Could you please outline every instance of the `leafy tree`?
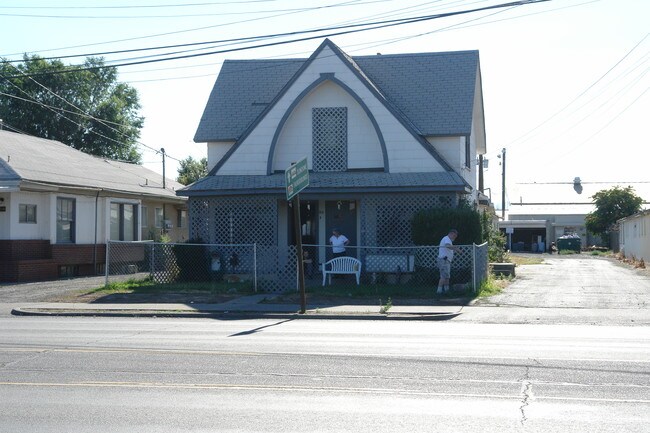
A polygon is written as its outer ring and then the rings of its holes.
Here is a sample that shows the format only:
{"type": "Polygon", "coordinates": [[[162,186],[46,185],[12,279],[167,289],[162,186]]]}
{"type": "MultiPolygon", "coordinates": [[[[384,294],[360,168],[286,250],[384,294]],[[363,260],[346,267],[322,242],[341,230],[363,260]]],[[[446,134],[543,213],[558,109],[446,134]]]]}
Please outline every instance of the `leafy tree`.
{"type": "Polygon", "coordinates": [[[201,178],[206,176],[208,172],[207,167],[207,158],[203,158],[200,160],[196,160],[190,156],[189,157],[181,161],[178,170],[178,174],[177,181],[183,185],[187,185],[197,181],[201,178]]]}
{"type": "Polygon", "coordinates": [[[632,215],[640,211],[643,203],[642,198],[636,195],[633,188],[630,186],[624,188],[616,187],[606,190],[602,190],[598,192],[591,197],[597,209],[586,216],[586,227],[590,232],[600,236],[605,239],[611,226],[619,219],[632,215]]]}
{"type": "Polygon", "coordinates": [[[0,63],[0,91],[11,96],[0,97],[0,116],[7,124],[25,132],[43,138],[57,140],[74,148],[93,155],[140,163],[141,156],[137,149],[137,143],[143,123],[143,118],[137,114],[140,107],[137,91],[128,85],[117,81],[117,68],[105,67],[103,58],[87,58],[83,66],[93,68],[88,70],[77,70],[76,66],[66,65],[59,60],[47,60],[37,56],[24,55],[22,64],[11,64],[5,61],[0,63]]]}

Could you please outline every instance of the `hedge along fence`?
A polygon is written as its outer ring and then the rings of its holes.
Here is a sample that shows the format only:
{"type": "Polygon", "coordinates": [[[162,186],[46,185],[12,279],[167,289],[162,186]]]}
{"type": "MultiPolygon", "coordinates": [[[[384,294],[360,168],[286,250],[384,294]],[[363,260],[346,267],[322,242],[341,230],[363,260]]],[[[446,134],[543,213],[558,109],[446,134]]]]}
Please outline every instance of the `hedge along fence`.
{"type": "Polygon", "coordinates": [[[476,211],[467,207],[459,208],[435,208],[423,210],[416,213],[412,220],[412,240],[415,245],[439,245],[442,238],[448,234],[450,229],[454,228],[458,230],[458,236],[454,243],[460,245],[480,244],[484,242],[480,214],[476,211]]]}

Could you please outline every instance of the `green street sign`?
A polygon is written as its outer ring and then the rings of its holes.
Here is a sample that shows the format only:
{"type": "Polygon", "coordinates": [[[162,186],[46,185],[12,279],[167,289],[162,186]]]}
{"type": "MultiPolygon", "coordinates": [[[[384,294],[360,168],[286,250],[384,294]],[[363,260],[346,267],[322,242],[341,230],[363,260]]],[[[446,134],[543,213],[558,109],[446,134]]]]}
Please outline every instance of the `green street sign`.
{"type": "Polygon", "coordinates": [[[285,172],[285,180],[287,201],[290,201],[292,198],[309,185],[309,172],[308,170],[307,157],[290,166],[285,172]]]}

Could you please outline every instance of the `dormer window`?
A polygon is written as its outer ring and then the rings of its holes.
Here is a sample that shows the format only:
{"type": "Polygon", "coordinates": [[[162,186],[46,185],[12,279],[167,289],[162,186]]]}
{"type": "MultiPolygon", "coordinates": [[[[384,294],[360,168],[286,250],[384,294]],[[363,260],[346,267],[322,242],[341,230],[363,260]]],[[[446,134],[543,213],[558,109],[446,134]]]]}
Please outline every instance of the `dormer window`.
{"type": "Polygon", "coordinates": [[[347,171],[347,107],[323,107],[321,108],[312,108],[312,120],[313,170],[321,172],[336,171],[347,171]]]}

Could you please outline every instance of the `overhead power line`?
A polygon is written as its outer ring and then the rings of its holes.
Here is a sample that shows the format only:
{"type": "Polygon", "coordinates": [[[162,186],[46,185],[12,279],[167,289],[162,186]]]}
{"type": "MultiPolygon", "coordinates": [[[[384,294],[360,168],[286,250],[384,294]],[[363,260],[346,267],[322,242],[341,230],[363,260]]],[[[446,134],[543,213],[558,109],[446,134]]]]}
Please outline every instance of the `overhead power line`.
{"type": "MultiPolygon", "coordinates": [[[[388,20],[376,21],[330,26],[309,29],[305,30],[270,34],[252,36],[235,38],[214,40],[188,43],[157,46],[119,50],[81,53],[61,56],[43,57],[44,60],[75,58],[78,57],[91,57],[147,51],[151,51],[175,48],[192,47],[202,45],[218,44],[236,42],[250,42],[290,36],[295,36],[305,34],[320,33],[328,31],[339,30],[378,25],[388,24],[419,19],[426,17],[433,17],[433,15],[420,16],[388,20]]],[[[23,61],[21,58],[16,60],[7,60],[7,62],[14,63],[19,63],[23,61]]],[[[162,53],[160,55],[177,54],[175,53],[162,53]]],[[[549,0],[540,0],[543,1],[551,1],[549,0]]]]}
{"type": "Polygon", "coordinates": [[[102,6],[23,6],[0,6],[0,9],[125,9],[148,8],[162,8],[185,7],[207,6],[216,5],[235,4],[258,3],[268,3],[275,2],[278,0],[238,0],[234,1],[226,1],[212,2],[192,3],[174,4],[152,5],[124,5],[102,6]]]}
{"type": "Polygon", "coordinates": [[[37,18],[60,19],[151,19],[170,18],[174,19],[179,18],[217,16],[240,15],[245,15],[264,14],[282,12],[300,12],[320,10],[334,7],[353,6],[384,2],[390,0],[374,0],[362,2],[359,0],[353,0],[343,3],[310,7],[281,9],[248,11],[228,12],[221,11],[213,13],[200,13],[184,14],[162,15],[119,15],[115,16],[109,15],[50,15],[0,12],[0,16],[8,16],[20,18],[37,18]]]}
{"type": "Polygon", "coordinates": [[[508,145],[512,145],[514,143],[522,143],[530,139],[532,137],[525,138],[543,126],[563,112],[595,86],[620,64],[638,47],[644,42],[650,33],[646,33],[644,37],[630,50],[601,76],[567,104],[535,127],[509,143],[508,145]]]}
{"type": "MultiPolygon", "coordinates": [[[[311,9],[304,10],[306,11],[287,12],[265,16],[266,17],[259,17],[206,26],[168,32],[159,33],[150,35],[121,39],[95,43],[82,44],[74,46],[53,48],[52,49],[40,50],[37,52],[47,52],[102,45],[124,42],[130,42],[135,40],[156,38],[157,37],[175,35],[210,29],[226,27],[233,25],[259,21],[275,18],[283,16],[292,15],[311,11],[311,9]]],[[[6,56],[23,54],[20,52],[0,55],[1,56],[6,56]]],[[[332,6],[349,4],[349,1],[348,1],[332,5],[332,6]]],[[[380,0],[383,1],[391,1],[389,0],[380,0]]]]}
{"type": "MultiPolygon", "coordinates": [[[[265,47],[283,45],[326,37],[363,32],[378,29],[428,21],[453,16],[457,16],[482,11],[547,2],[551,0],[522,0],[519,1],[466,10],[407,18],[405,19],[391,20],[363,25],[367,28],[356,28],[326,34],[295,39],[234,48],[212,51],[204,53],[198,53],[155,59],[143,60],[102,66],[104,67],[113,67],[128,66],[197,57],[218,54],[248,50],[265,47]]],[[[102,67],[93,67],[80,67],[71,69],[64,71],[55,71],[31,74],[33,76],[64,73],[88,70],[100,69],[102,67]]],[[[15,78],[19,76],[10,76],[9,78],[15,78]]]]}

